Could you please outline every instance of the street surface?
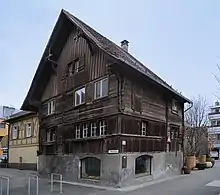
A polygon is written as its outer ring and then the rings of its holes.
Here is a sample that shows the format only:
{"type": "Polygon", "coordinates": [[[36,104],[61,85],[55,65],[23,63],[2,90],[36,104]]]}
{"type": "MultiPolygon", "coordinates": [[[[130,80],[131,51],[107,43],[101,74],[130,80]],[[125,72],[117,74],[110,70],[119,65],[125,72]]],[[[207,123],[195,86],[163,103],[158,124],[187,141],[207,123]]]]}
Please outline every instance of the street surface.
{"type": "MultiPolygon", "coordinates": [[[[66,195],[124,195],[187,195],[220,195],[220,162],[216,162],[215,167],[209,169],[198,171],[193,171],[193,173],[189,175],[183,175],[175,176],[166,180],[156,180],[152,182],[147,183],[143,185],[138,186],[128,186],[130,187],[115,190],[111,190],[110,188],[105,189],[101,189],[92,187],[71,185],[69,184],[63,184],[63,194],[66,195]]],[[[0,175],[9,176],[10,178],[10,195],[28,195],[28,174],[37,174],[34,172],[28,171],[24,171],[13,169],[8,169],[0,168],[0,175]]],[[[59,194],[58,190],[58,185],[55,184],[56,192],[52,193],[50,191],[50,185],[46,179],[39,179],[39,195],[44,195],[59,194]]],[[[31,195],[35,195],[36,193],[34,189],[36,185],[36,181],[33,179],[31,182],[32,189],[31,187],[31,195]]],[[[6,185],[6,181],[3,181],[4,192],[3,195],[6,195],[5,190],[6,185]]]]}

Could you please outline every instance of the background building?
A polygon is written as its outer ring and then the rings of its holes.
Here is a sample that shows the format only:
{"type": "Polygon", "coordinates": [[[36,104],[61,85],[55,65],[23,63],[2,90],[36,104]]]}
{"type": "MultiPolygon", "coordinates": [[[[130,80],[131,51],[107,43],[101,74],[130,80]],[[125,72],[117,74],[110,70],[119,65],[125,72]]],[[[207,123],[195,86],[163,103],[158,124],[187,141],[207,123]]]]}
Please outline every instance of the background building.
{"type": "Polygon", "coordinates": [[[9,158],[8,162],[8,166],[12,168],[29,169],[36,170],[37,168],[37,162],[38,140],[38,131],[39,127],[38,122],[38,118],[37,114],[32,112],[21,111],[17,113],[10,116],[11,117],[5,121],[9,123],[9,139],[8,154],[9,158]]]}
{"type": "Polygon", "coordinates": [[[218,152],[216,153],[215,151],[215,154],[219,153],[220,145],[220,104],[217,100],[214,105],[210,107],[210,111],[208,115],[209,119],[210,125],[208,129],[209,138],[210,137],[211,137],[213,141],[213,150],[218,152]]]}

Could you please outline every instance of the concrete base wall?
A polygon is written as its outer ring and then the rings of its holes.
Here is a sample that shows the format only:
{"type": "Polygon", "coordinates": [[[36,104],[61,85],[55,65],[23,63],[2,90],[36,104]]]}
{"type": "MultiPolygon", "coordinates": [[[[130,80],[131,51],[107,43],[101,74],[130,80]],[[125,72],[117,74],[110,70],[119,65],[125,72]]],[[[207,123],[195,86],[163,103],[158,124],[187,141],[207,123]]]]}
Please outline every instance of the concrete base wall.
{"type": "Polygon", "coordinates": [[[159,153],[141,153],[111,154],[89,155],[82,154],[80,155],[64,155],[60,156],[48,155],[47,156],[43,155],[39,156],[38,170],[40,174],[47,176],[51,173],[62,173],[65,181],[83,182],[96,184],[103,185],[108,185],[116,187],[120,187],[142,182],[145,182],[154,179],[164,177],[175,174],[180,174],[180,170],[182,166],[183,157],[181,152],[167,152],[161,152],[159,153]],[[101,160],[100,175],[100,180],[82,179],[80,173],[81,167],[81,159],[86,157],[93,157],[97,158],[101,160]],[[150,176],[135,174],[135,161],[137,157],[142,155],[148,155],[152,156],[151,170],[151,174],[150,176]],[[127,168],[122,168],[122,160],[123,156],[127,158],[127,168]]]}

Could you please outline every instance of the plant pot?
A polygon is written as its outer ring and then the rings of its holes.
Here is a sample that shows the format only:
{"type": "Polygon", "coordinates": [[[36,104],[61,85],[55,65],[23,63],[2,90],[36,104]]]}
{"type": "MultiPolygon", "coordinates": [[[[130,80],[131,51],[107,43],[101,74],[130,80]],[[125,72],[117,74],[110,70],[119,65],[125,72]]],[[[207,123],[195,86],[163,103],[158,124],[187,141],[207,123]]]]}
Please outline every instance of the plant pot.
{"type": "Polygon", "coordinates": [[[196,164],[196,157],[194,156],[187,156],[186,163],[186,167],[190,169],[190,170],[194,168],[195,168],[196,164]]]}
{"type": "Polygon", "coordinates": [[[212,162],[206,162],[205,165],[206,163],[206,168],[211,168],[212,166],[212,162]]]}
{"type": "Polygon", "coordinates": [[[204,170],[206,168],[206,164],[204,163],[205,164],[197,163],[196,166],[197,169],[198,167],[198,170],[204,170]]]}
{"type": "Polygon", "coordinates": [[[184,167],[183,170],[184,174],[190,174],[191,173],[191,169],[187,168],[189,167],[184,167]]]}
{"type": "Polygon", "coordinates": [[[201,164],[205,164],[206,160],[206,155],[202,155],[200,156],[199,157],[199,163],[201,164]]]}

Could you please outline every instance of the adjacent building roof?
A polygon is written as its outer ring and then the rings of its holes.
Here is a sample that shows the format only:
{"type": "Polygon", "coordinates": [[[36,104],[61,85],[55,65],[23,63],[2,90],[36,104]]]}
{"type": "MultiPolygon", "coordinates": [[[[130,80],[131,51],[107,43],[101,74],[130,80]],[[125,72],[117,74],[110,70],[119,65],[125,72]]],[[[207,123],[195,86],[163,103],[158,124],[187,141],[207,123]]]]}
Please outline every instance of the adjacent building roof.
{"type": "MultiPolygon", "coordinates": [[[[77,26],[87,37],[89,39],[95,44],[102,50],[111,56],[115,59],[121,61],[121,62],[126,64],[131,67],[135,70],[138,71],[144,75],[168,90],[176,95],[180,98],[187,102],[191,103],[191,101],[180,93],[175,90],[168,84],[158,76],[140,62],[130,54],[114,43],[102,35],[74,16],[65,10],[62,10],[58,20],[61,20],[61,17],[66,17],[72,24],[77,26]]],[[[39,76],[42,64],[44,60],[42,58],[39,66],[37,70],[30,89],[35,85],[34,81],[38,79],[35,77],[39,76]]],[[[21,109],[25,109],[27,104],[28,98],[31,95],[30,90],[23,104],[21,109]]],[[[58,21],[56,25],[54,31],[58,29],[57,27],[58,21]]],[[[46,49],[43,56],[45,56],[45,55],[47,48],[46,49]]],[[[53,36],[55,33],[53,32],[51,36],[53,36]]],[[[52,37],[51,37],[49,41],[50,43],[52,38],[52,37]]]]}
{"type": "Polygon", "coordinates": [[[35,114],[35,112],[29,111],[21,111],[19,112],[18,112],[14,114],[13,114],[10,116],[9,117],[6,121],[5,119],[5,122],[9,122],[15,119],[19,119],[20,118],[31,114],[35,114]]]}

